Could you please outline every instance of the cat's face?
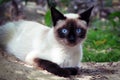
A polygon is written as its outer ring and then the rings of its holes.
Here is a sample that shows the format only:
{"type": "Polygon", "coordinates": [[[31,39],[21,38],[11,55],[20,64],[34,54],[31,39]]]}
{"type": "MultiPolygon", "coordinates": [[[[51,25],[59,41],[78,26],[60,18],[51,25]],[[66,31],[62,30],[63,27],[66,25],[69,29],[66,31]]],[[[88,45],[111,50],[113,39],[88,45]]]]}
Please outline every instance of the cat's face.
{"type": "Polygon", "coordinates": [[[68,14],[64,15],[62,14],[54,8],[51,10],[52,16],[54,27],[54,31],[55,37],[60,44],[64,45],[71,46],[71,47],[79,44],[85,39],[88,27],[89,18],[92,8],[81,14],[82,15],[74,14],[68,14]],[[84,15],[87,13],[85,12],[89,13],[89,15],[87,14],[88,15],[84,15]],[[83,18],[82,16],[84,14],[83,18]],[[85,18],[87,19],[84,19],[85,18]]]}
{"type": "Polygon", "coordinates": [[[57,25],[58,26],[54,28],[55,34],[57,41],[58,41],[62,44],[69,45],[67,46],[72,46],[76,45],[80,43],[85,39],[87,30],[87,26],[86,22],[82,21],[78,19],[69,19],[67,20],[59,21],[57,25]]]}

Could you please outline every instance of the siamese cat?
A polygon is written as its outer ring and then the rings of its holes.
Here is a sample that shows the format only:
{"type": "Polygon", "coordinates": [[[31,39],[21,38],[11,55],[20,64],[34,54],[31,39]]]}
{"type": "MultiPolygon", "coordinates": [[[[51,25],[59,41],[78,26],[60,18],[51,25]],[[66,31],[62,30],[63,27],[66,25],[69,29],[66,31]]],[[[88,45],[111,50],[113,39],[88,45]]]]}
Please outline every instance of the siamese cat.
{"type": "Polygon", "coordinates": [[[32,21],[21,20],[7,23],[4,25],[0,26],[0,45],[4,46],[6,51],[11,54],[15,56],[19,59],[31,65],[33,65],[39,68],[41,68],[56,75],[64,77],[69,77],[72,75],[76,75],[78,71],[78,67],[80,66],[80,62],[82,58],[83,54],[82,49],[82,43],[84,40],[86,36],[88,28],[89,18],[93,7],[90,8],[84,12],[80,14],[68,13],[70,14],[63,14],[53,7],[51,7],[51,14],[53,23],[53,27],[51,28],[36,22],[32,21]]]}

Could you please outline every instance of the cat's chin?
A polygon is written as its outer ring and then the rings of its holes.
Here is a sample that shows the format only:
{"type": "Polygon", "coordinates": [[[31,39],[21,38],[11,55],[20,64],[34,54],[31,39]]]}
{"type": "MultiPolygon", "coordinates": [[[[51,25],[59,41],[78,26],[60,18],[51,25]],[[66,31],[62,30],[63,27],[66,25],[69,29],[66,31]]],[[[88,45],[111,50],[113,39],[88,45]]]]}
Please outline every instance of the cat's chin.
{"type": "Polygon", "coordinates": [[[73,43],[75,44],[70,43],[65,45],[68,47],[75,47],[80,45],[80,43],[73,43]]]}
{"type": "Polygon", "coordinates": [[[65,46],[69,47],[74,47],[78,45],[76,44],[69,44],[65,46]]]}
{"type": "Polygon", "coordinates": [[[74,47],[79,45],[81,44],[76,42],[76,43],[65,42],[67,43],[64,43],[64,46],[70,47],[74,47]]]}

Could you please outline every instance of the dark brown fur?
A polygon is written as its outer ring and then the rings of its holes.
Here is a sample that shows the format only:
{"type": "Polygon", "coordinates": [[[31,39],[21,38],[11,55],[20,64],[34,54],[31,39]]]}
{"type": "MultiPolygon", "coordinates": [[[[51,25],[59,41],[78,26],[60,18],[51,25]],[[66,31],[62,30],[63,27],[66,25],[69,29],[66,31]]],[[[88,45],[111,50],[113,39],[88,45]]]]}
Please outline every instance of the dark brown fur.
{"type": "Polygon", "coordinates": [[[47,70],[47,71],[59,76],[66,77],[70,77],[72,75],[76,75],[78,72],[78,68],[62,68],[58,65],[57,64],[50,61],[37,58],[34,59],[35,65],[37,65],[37,67],[41,69],[42,67],[43,70],[47,70]]]}

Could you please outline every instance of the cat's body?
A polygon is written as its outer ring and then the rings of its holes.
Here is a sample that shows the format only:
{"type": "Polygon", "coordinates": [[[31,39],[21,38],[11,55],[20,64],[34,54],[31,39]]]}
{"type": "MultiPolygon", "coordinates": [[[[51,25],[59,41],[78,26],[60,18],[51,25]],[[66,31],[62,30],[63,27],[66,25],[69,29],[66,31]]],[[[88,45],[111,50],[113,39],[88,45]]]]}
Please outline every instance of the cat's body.
{"type": "Polygon", "coordinates": [[[29,64],[34,65],[38,67],[40,67],[54,74],[61,76],[68,77],[71,75],[76,75],[77,73],[77,68],[75,67],[79,67],[80,62],[82,58],[82,43],[84,40],[85,39],[88,27],[87,26],[92,8],[88,10],[81,16],[77,14],[69,14],[63,15],[58,11],[54,8],[52,6],[51,10],[52,18],[54,27],[50,28],[48,27],[33,21],[28,21],[22,20],[11,22],[8,23],[2,26],[0,26],[0,45],[4,46],[7,52],[12,54],[14,55],[21,60],[29,64]],[[87,16],[82,16],[85,14],[87,16]],[[84,20],[86,17],[86,21],[84,20]]]}
{"type": "Polygon", "coordinates": [[[72,47],[65,47],[64,45],[58,44],[54,36],[55,36],[53,32],[53,28],[50,28],[40,24],[32,21],[28,21],[20,20],[21,21],[7,23],[6,25],[0,27],[0,31],[1,37],[0,38],[3,39],[7,38],[7,42],[6,40],[0,41],[3,45],[5,44],[8,52],[14,55],[18,58],[23,61],[25,61],[30,64],[33,64],[33,62],[32,62],[35,57],[51,61],[61,66],[62,67],[77,67],[82,57],[82,49],[81,45],[76,46],[71,48],[72,47]],[[32,59],[28,58],[29,56],[33,58],[32,59]],[[1,33],[3,31],[5,32],[1,33]],[[9,35],[9,39],[8,37],[9,35]],[[7,32],[9,33],[6,33],[7,32]],[[72,59],[74,60],[71,60],[72,59]]]}

